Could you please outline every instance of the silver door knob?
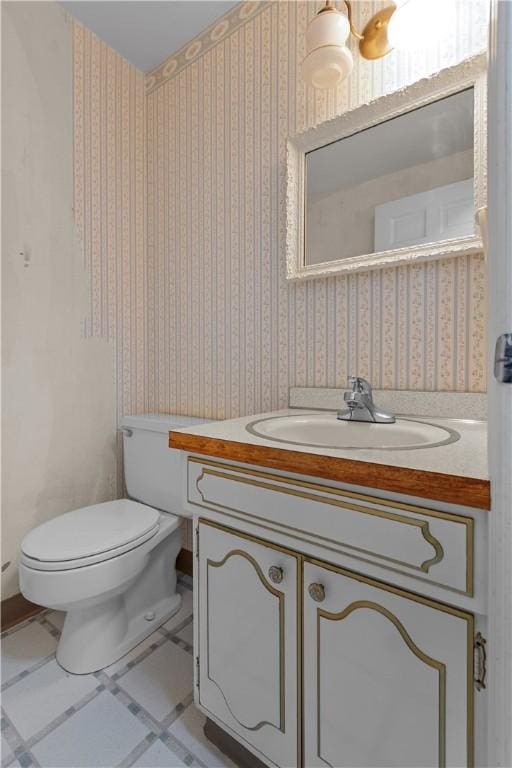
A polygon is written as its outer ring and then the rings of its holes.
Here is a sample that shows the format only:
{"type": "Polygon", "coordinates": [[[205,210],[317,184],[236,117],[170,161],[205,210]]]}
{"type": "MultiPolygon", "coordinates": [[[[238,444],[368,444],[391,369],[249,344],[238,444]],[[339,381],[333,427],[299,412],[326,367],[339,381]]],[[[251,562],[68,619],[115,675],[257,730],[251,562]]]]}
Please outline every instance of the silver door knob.
{"type": "Polygon", "coordinates": [[[313,583],[309,585],[308,590],[310,596],[314,601],[319,602],[323,602],[325,599],[325,589],[323,585],[319,583],[313,583]]]}
{"type": "Polygon", "coordinates": [[[270,579],[273,583],[278,584],[282,582],[284,576],[283,569],[278,566],[271,566],[268,571],[268,575],[270,579]]]}

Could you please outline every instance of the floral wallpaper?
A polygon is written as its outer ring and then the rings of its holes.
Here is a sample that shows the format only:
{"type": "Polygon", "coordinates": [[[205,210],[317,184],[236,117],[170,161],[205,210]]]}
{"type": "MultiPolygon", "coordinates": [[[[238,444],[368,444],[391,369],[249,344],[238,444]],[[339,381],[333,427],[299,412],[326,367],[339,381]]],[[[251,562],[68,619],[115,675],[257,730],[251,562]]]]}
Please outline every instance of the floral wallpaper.
{"type": "Polygon", "coordinates": [[[73,23],[74,79],[74,153],[75,221],[90,282],[90,312],[84,320],[84,335],[112,339],[115,345],[118,412],[119,416],[144,410],[146,401],[145,358],[147,325],[146,318],[146,173],[145,92],[144,75],[81,24],[73,23]]]}
{"type": "MultiPolygon", "coordinates": [[[[344,386],[349,373],[365,376],[378,388],[485,391],[486,278],[483,256],[463,257],[354,275],[292,284],[285,280],[286,137],[454,63],[486,48],[487,0],[456,0],[457,22],[449,42],[413,56],[395,53],[377,62],[366,62],[355,51],[353,75],[336,90],[321,93],[305,87],[300,76],[306,24],[318,8],[317,2],[279,0],[241,3],[145,77],[80,24],[74,26],[75,215],[90,281],[90,312],[84,323],[85,335],[113,339],[119,414],[158,410],[220,419],[285,407],[290,386],[344,386]]],[[[355,3],[355,25],[362,26],[382,2],[355,3]]]]}
{"type": "MultiPolygon", "coordinates": [[[[486,47],[486,1],[457,2],[457,27],[449,43],[413,57],[394,53],[379,62],[364,61],[355,50],[353,75],[335,91],[317,92],[304,86],[300,74],[306,24],[318,5],[310,2],[242,3],[146,77],[147,101],[148,217],[148,393],[153,408],[222,418],[274,409],[286,405],[288,386],[343,386],[349,373],[366,376],[379,388],[478,391],[485,389],[485,269],[482,255],[294,284],[285,281],[285,157],[287,136],[476,53],[486,47]]],[[[356,23],[361,27],[379,3],[356,3],[356,23]]]]}

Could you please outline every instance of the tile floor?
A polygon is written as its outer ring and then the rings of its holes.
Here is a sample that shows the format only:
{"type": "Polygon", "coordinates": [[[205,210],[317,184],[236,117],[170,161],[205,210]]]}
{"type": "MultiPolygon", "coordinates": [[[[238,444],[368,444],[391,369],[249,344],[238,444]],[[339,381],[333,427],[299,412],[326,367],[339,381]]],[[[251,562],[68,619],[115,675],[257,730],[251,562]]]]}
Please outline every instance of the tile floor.
{"type": "Polygon", "coordinates": [[[205,739],[202,729],[205,718],[193,705],[192,590],[190,577],[180,577],[179,589],[184,599],[180,612],[123,658],[100,672],[89,675],[70,675],[60,668],[55,659],[55,650],[63,622],[63,614],[48,610],[2,635],[2,679],[1,745],[2,767],[40,768],[107,768],[135,766],[141,768],[177,768],[183,766],[210,768],[237,768],[234,764],[205,739]]]}

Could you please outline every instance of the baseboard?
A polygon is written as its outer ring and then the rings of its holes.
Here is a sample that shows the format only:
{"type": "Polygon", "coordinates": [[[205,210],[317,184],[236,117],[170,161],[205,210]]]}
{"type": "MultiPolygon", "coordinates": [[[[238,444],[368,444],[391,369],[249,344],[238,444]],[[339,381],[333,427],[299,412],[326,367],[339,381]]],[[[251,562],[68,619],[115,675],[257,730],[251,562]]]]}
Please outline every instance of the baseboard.
{"type": "Polygon", "coordinates": [[[222,753],[228,757],[240,768],[266,768],[265,764],[251,752],[209,718],[207,718],[203,728],[204,733],[207,739],[217,747],[222,753]]]}
{"type": "Polygon", "coordinates": [[[179,553],[177,558],[176,565],[176,569],[187,575],[192,576],[193,574],[193,553],[190,551],[182,548],[179,553]]]}
{"type": "Polygon", "coordinates": [[[26,620],[44,610],[44,607],[32,603],[25,599],[22,594],[19,593],[11,597],[1,601],[1,627],[2,631],[9,629],[13,626],[26,620]]]}

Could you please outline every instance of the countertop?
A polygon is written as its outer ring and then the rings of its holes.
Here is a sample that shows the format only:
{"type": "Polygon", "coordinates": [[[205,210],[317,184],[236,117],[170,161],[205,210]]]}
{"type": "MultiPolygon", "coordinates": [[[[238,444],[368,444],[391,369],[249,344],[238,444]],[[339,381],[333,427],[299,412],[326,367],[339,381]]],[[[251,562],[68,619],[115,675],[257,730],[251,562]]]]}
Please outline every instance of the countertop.
{"type": "Polygon", "coordinates": [[[460,435],[459,441],[438,447],[406,450],[350,449],[289,445],[260,437],[247,431],[246,426],[257,419],[303,413],[326,412],[294,408],[222,421],[216,421],[170,432],[169,447],[193,453],[211,456],[359,485],[482,509],[490,509],[490,488],[487,463],[487,426],[485,422],[468,420],[407,417],[456,430],[460,435]]]}

